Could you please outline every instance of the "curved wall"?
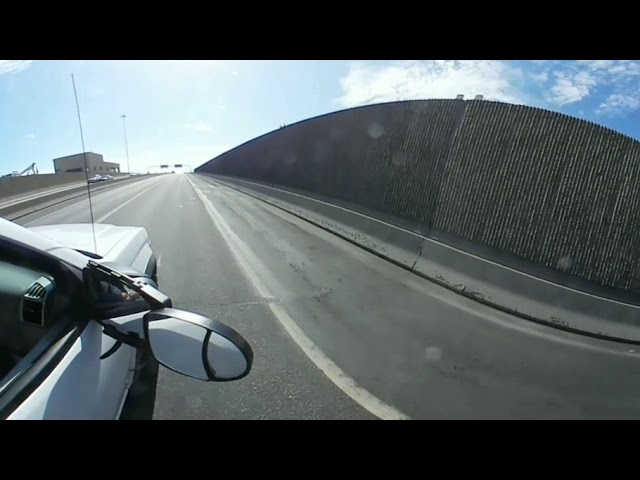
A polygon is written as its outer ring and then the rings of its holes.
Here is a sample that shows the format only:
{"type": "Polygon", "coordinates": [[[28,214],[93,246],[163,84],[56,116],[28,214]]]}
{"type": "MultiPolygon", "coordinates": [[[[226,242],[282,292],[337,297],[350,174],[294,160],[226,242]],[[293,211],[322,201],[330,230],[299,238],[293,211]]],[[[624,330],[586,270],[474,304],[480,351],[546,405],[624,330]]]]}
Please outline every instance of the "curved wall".
{"type": "Polygon", "coordinates": [[[423,100],[372,105],[333,113],[294,124],[252,140],[200,166],[196,172],[235,176],[296,188],[350,202],[479,244],[583,279],[630,292],[640,291],[640,142],[596,124],[542,109],[487,101],[423,100]]]}

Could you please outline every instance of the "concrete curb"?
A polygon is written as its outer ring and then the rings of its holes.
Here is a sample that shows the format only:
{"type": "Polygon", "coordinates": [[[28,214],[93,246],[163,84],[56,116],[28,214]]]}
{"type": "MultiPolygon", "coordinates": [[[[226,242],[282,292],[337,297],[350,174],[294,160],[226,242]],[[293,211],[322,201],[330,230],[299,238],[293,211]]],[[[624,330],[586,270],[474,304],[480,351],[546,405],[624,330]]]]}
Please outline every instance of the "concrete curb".
{"type": "MultiPolygon", "coordinates": [[[[69,189],[60,190],[56,190],[50,194],[45,194],[32,198],[28,198],[22,202],[12,203],[4,207],[0,207],[0,217],[10,220],[15,220],[29,214],[34,213],[46,208],[75,199],[87,196],[87,184],[69,189]]],[[[103,184],[94,184],[91,190],[92,195],[107,189],[130,184],[145,178],[150,178],[150,176],[136,176],[113,180],[103,184]]]]}
{"type": "Polygon", "coordinates": [[[503,311],[540,323],[564,330],[623,343],[640,344],[640,307],[565,287],[495,263],[374,218],[292,192],[240,179],[207,174],[198,174],[203,178],[229,187],[287,211],[410,271],[458,293],[503,311]]]}

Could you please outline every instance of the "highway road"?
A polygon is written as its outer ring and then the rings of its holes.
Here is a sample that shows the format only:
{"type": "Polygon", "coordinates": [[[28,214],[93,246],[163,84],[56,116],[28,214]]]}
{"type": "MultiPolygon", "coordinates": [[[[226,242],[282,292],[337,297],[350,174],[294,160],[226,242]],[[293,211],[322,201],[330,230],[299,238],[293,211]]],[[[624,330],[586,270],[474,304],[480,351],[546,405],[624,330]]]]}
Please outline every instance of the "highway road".
{"type": "MultiPolygon", "coordinates": [[[[546,327],[494,310],[416,276],[287,213],[198,175],[166,175],[107,190],[93,196],[93,215],[98,222],[146,227],[159,260],[160,288],[173,298],[175,306],[227,322],[250,340],[255,352],[254,370],[246,379],[226,384],[203,383],[161,370],[155,412],[156,419],[387,419],[640,418],[640,348],[591,338],[546,327]]],[[[91,221],[87,200],[56,206],[16,221],[27,226],[91,221]]]]}

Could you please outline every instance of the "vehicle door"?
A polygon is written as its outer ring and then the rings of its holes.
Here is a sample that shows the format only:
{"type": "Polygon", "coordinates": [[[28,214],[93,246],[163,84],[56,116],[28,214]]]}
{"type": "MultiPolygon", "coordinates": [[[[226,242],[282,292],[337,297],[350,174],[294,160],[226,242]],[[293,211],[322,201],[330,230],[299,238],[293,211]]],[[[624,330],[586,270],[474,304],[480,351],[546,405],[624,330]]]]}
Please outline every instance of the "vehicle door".
{"type": "MultiPolygon", "coordinates": [[[[47,287],[44,310],[50,311],[51,318],[46,318],[45,325],[36,326],[25,323],[20,313],[14,314],[7,319],[22,338],[32,338],[35,344],[0,382],[0,419],[117,419],[123,404],[135,364],[135,349],[124,345],[107,358],[101,360],[101,355],[108,353],[115,344],[115,340],[103,334],[101,326],[93,320],[78,314],[82,309],[76,307],[83,284],[82,273],[62,263],[58,258],[26,246],[1,242],[0,247],[0,267],[5,268],[6,272],[19,271],[26,274],[33,272],[33,278],[50,278],[53,285],[47,287]]],[[[19,274],[15,276],[17,284],[6,283],[21,295],[28,295],[28,291],[39,290],[32,284],[27,285],[19,274]]]]}

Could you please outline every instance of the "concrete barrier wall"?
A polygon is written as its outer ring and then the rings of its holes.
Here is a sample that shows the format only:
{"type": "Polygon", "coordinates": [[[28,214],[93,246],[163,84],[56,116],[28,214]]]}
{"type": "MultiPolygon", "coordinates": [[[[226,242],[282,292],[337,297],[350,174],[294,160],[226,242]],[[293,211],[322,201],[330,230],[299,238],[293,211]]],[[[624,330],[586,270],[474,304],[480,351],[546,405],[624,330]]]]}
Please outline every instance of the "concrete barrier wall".
{"type": "MultiPolygon", "coordinates": [[[[69,185],[69,188],[65,188],[64,185],[36,191],[32,194],[23,195],[16,197],[8,202],[0,203],[0,217],[10,220],[15,220],[40,210],[64,203],[73,200],[79,201],[79,199],[87,198],[88,194],[86,182],[75,182],[69,185]]],[[[97,193],[103,190],[131,184],[156,175],[144,175],[128,176],[124,175],[107,182],[101,182],[90,184],[92,194],[97,193]]]]}
{"type": "Polygon", "coordinates": [[[309,221],[415,273],[463,295],[510,313],[541,323],[567,330],[628,343],[640,344],[640,306],[621,302],[562,286],[501,265],[372,217],[296,193],[236,178],[204,174],[205,179],[233,188],[274,205],[309,221]]]}
{"type": "Polygon", "coordinates": [[[546,110],[486,101],[428,100],[375,105],[338,112],[291,125],[243,144],[199,167],[195,172],[227,175],[290,187],[357,204],[378,212],[422,225],[424,231],[442,232],[453,238],[583,280],[625,292],[640,293],[640,177],[640,142],[595,124],[546,110]]]}
{"type": "MultiPolygon", "coordinates": [[[[34,191],[60,186],[67,184],[85,181],[87,176],[82,172],[74,172],[72,173],[44,174],[38,175],[31,175],[19,177],[8,177],[0,179],[0,202],[4,199],[28,193],[34,191]]],[[[110,174],[116,178],[127,176],[127,174],[110,174]]],[[[91,177],[95,173],[90,173],[91,177]]]]}

